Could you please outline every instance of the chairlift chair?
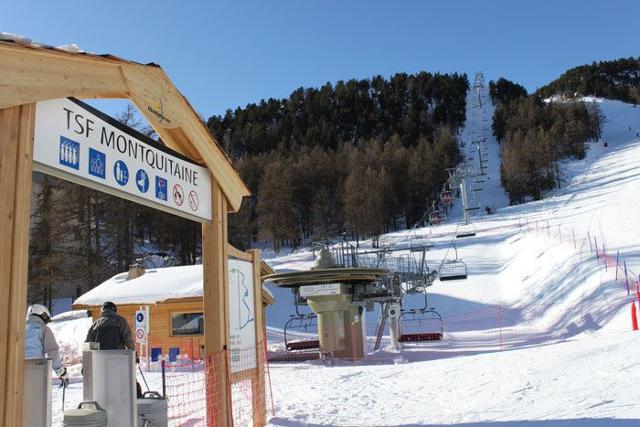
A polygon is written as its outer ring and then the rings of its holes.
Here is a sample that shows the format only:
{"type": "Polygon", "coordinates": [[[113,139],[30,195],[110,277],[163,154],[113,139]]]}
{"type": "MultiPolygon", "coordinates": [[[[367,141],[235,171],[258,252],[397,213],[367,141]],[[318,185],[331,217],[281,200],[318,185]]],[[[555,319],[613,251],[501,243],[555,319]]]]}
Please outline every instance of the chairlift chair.
{"type": "Polygon", "coordinates": [[[467,280],[467,267],[465,263],[458,259],[453,260],[447,260],[442,263],[439,270],[438,275],[441,282],[448,281],[467,280]]]}
{"type": "Polygon", "coordinates": [[[434,211],[430,213],[429,218],[431,224],[434,225],[438,225],[442,223],[443,221],[443,219],[439,211],[434,211]]]}
{"type": "Polygon", "coordinates": [[[296,313],[287,321],[284,327],[284,342],[286,351],[291,353],[302,352],[315,351],[319,350],[320,343],[317,337],[317,316],[312,313],[304,314],[296,313]],[[311,337],[315,335],[315,340],[311,337]]]}
{"type": "Polygon", "coordinates": [[[447,190],[448,191],[444,191],[441,195],[441,200],[443,204],[450,205],[453,201],[453,196],[452,192],[447,190]]]}
{"type": "Polygon", "coordinates": [[[428,308],[427,294],[424,291],[424,299],[425,303],[423,307],[419,309],[415,309],[403,310],[399,317],[400,333],[398,341],[401,343],[414,343],[439,341],[443,340],[444,334],[444,328],[442,316],[433,308],[428,308]],[[409,326],[417,323],[417,327],[411,328],[409,326]],[[428,327],[435,323],[436,327],[428,327]]]}
{"type": "Polygon", "coordinates": [[[476,230],[474,225],[472,224],[465,224],[460,226],[459,226],[456,232],[456,237],[457,239],[462,238],[472,237],[476,235],[476,230]]]}

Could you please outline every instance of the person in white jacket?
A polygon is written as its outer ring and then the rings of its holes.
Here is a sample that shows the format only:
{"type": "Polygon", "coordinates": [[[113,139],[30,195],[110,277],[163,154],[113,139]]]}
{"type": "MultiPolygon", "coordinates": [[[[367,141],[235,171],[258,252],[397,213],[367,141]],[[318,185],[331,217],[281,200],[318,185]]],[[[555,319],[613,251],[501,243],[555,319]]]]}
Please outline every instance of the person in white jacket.
{"type": "Polygon", "coordinates": [[[40,304],[34,304],[28,307],[25,326],[25,359],[47,357],[52,359],[52,365],[53,369],[65,386],[68,385],[68,377],[66,369],[63,365],[59,353],[59,347],[52,331],[47,325],[51,320],[50,312],[46,307],[40,304]]]}

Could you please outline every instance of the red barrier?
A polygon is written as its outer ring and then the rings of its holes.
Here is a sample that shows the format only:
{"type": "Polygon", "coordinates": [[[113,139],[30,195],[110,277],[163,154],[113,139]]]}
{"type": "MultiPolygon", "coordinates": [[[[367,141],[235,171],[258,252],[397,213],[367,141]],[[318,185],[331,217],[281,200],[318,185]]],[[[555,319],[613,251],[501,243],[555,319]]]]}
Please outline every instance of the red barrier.
{"type": "Polygon", "coordinates": [[[638,329],[638,321],[637,316],[636,307],[634,302],[631,302],[631,311],[632,329],[633,331],[637,331],[638,329]]]}

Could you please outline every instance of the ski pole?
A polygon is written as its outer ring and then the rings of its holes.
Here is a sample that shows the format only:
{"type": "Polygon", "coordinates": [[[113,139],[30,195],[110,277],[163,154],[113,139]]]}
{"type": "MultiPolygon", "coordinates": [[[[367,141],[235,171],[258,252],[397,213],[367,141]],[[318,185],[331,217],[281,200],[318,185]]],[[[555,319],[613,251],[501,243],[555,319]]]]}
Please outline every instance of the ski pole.
{"type": "Polygon", "coordinates": [[[62,381],[62,385],[63,389],[62,396],[62,412],[64,412],[65,408],[65,398],[66,390],[67,386],[65,381],[63,379],[62,381]]]}
{"type": "Polygon", "coordinates": [[[147,391],[150,391],[148,384],[141,368],[140,365],[138,365],[139,371],[141,375],[147,389],[147,391]]]}

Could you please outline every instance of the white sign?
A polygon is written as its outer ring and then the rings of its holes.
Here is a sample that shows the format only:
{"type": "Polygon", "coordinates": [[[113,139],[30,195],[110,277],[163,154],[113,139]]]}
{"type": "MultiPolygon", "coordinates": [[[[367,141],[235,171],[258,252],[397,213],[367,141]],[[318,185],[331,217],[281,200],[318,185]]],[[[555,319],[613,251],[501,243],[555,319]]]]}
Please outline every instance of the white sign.
{"type": "Polygon", "coordinates": [[[255,319],[255,309],[253,263],[230,258],[228,262],[229,274],[230,339],[231,361],[231,372],[233,373],[256,368],[256,342],[255,319]]]}
{"type": "Polygon", "coordinates": [[[82,102],[70,98],[38,102],[36,108],[34,159],[36,169],[87,186],[198,221],[210,221],[212,217],[211,198],[211,174],[207,169],[193,162],[82,102]]]}
{"type": "Polygon", "coordinates": [[[146,344],[148,335],[149,328],[148,315],[148,309],[144,310],[137,310],[135,313],[135,337],[136,343],[141,344],[146,344]]]}

